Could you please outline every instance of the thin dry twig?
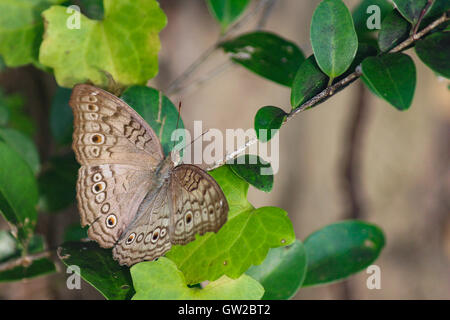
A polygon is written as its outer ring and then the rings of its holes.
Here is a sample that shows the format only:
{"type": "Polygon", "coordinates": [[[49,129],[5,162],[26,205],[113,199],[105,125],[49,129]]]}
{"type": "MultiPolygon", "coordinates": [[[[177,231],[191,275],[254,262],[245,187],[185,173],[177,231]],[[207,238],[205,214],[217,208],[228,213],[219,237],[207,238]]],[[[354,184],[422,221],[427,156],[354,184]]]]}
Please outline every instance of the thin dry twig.
{"type": "Polygon", "coordinates": [[[34,254],[30,254],[16,259],[11,261],[8,261],[4,263],[0,264],[0,272],[13,269],[14,268],[20,266],[27,267],[31,265],[33,261],[52,256],[50,251],[46,251],[38,253],[34,254]]]}

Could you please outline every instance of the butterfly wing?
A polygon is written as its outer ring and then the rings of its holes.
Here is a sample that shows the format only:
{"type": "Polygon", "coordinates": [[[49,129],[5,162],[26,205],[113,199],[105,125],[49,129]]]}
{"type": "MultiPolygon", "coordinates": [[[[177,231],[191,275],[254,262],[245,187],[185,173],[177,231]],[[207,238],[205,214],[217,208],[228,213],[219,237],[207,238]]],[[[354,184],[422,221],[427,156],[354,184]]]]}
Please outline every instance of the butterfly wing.
{"type": "Polygon", "coordinates": [[[173,211],[171,217],[170,239],[173,244],[185,244],[196,239],[194,234],[198,233],[202,235],[207,232],[217,232],[227,220],[228,209],[228,204],[223,192],[215,180],[207,173],[195,165],[183,164],[173,168],[170,191],[173,211]]]}
{"type": "Polygon", "coordinates": [[[104,90],[85,84],[79,84],[74,87],[69,104],[73,108],[74,118],[73,148],[79,163],[83,165],[98,165],[108,163],[129,164],[148,169],[154,169],[164,158],[163,150],[158,138],[154,132],[141,116],[122,100],[104,90]]]}
{"type": "Polygon", "coordinates": [[[169,201],[168,182],[159,189],[149,193],[141,204],[135,219],[123,234],[117,244],[113,249],[113,257],[122,265],[124,264],[130,266],[144,260],[153,260],[165,254],[171,247],[169,232],[170,214],[171,210],[169,201]]]}
{"type": "Polygon", "coordinates": [[[157,136],[144,120],[130,107],[126,103],[115,96],[103,90],[89,85],[82,84],[74,87],[71,98],[69,103],[74,113],[74,129],[72,146],[75,152],[78,162],[82,165],[79,171],[77,186],[77,197],[81,218],[82,226],[89,225],[88,233],[91,239],[95,240],[103,247],[112,247],[135,215],[139,205],[145,197],[154,178],[154,170],[164,157],[162,147],[157,136]]]}

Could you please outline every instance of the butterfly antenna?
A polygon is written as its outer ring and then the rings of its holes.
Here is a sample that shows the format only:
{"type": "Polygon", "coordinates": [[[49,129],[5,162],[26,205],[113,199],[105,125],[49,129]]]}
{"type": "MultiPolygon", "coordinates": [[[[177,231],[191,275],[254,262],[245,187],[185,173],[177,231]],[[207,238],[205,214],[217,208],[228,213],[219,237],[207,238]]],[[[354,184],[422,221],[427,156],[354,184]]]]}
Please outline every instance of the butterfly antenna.
{"type": "MultiPolygon", "coordinates": [[[[180,117],[181,117],[181,108],[182,104],[180,100],[178,108],[178,116],[176,125],[176,129],[178,129],[180,117]]],[[[174,149],[175,145],[175,141],[174,140],[172,150],[174,149]]]]}

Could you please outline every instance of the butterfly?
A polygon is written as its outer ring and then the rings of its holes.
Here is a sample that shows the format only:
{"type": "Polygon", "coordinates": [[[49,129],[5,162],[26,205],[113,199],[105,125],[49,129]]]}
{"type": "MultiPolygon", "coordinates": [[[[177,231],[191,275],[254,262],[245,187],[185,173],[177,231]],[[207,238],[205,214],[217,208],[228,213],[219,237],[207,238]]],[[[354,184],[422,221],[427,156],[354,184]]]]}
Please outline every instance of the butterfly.
{"type": "Polygon", "coordinates": [[[146,260],[153,260],[163,255],[175,244],[183,245],[195,240],[195,235],[218,231],[226,221],[229,208],[224,194],[217,182],[206,172],[197,166],[190,164],[180,164],[179,152],[173,151],[166,158],[159,139],[152,129],[139,114],[123,101],[111,93],[87,84],[78,84],[73,89],[69,104],[74,112],[74,127],[72,147],[81,166],[78,172],[77,189],[77,200],[80,213],[82,226],[89,226],[88,233],[89,238],[96,241],[102,248],[112,248],[113,256],[121,265],[131,265],[146,260]]]}

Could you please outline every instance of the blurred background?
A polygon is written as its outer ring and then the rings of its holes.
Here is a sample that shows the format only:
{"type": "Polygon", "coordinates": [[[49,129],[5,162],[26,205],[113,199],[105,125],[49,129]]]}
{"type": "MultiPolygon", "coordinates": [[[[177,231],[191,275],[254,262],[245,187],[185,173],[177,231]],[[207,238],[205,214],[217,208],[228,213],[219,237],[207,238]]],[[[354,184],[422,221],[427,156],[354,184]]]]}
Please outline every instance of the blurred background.
{"type": "MultiPolygon", "coordinates": [[[[287,211],[294,224],[297,238],[303,239],[312,232],[330,223],[349,218],[363,219],[376,224],[385,231],[386,246],[376,263],[381,269],[381,289],[368,290],[366,284],[367,275],[364,271],[342,283],[300,290],[295,299],[450,299],[450,93],[447,81],[438,78],[415,57],[411,52],[417,68],[417,88],[412,106],[408,111],[400,112],[367,91],[359,80],[320,106],[298,115],[282,128],[279,134],[280,148],[278,171],[272,193],[264,193],[250,187],[249,200],[256,207],[268,205],[281,207],[287,211]]],[[[186,128],[193,129],[193,120],[203,120],[203,129],[252,128],[256,110],[267,105],[279,106],[288,112],[290,107],[290,89],[259,77],[238,65],[222,65],[227,59],[226,55],[218,51],[197,71],[195,79],[221,66],[214,76],[199,85],[191,85],[169,96],[173,102],[183,101],[182,115],[186,128]]],[[[221,29],[209,13],[203,0],[159,0],[168,18],[168,26],[161,32],[160,72],[149,84],[164,91],[192,62],[217,41],[221,29]]],[[[23,95],[25,107],[36,123],[36,141],[43,161],[55,152],[48,125],[49,107],[57,85],[51,76],[32,67],[3,70],[0,74],[0,85],[6,93],[23,95]]],[[[312,52],[309,40],[309,27],[312,14],[319,1],[274,0],[263,29],[270,30],[296,43],[308,57],[312,52]]],[[[102,299],[100,294],[83,281],[81,290],[69,291],[65,285],[66,276],[62,267],[59,273],[22,282],[0,284],[0,299],[102,299]]],[[[75,205],[57,215],[40,215],[38,232],[48,235],[49,246],[56,246],[61,242],[65,226],[80,220],[75,205]]],[[[238,30],[239,33],[254,29],[260,18],[256,15],[238,30]]],[[[343,0],[351,10],[359,1],[343,0]]],[[[2,219],[0,229],[8,228],[2,219]]],[[[255,3],[247,10],[251,11],[255,3]]]]}

